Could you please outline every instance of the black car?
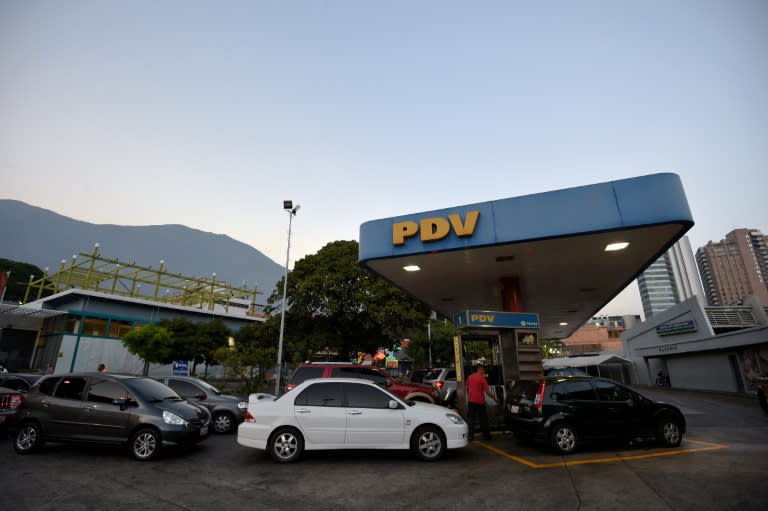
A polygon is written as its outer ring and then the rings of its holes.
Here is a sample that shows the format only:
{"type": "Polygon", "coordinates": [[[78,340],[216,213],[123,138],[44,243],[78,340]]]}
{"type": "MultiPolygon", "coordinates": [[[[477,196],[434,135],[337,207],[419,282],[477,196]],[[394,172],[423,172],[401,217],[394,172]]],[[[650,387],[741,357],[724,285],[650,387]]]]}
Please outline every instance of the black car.
{"type": "Polygon", "coordinates": [[[521,441],[535,439],[548,441],[555,452],[566,455],[572,452],[585,440],[616,439],[629,441],[652,438],[669,447],[679,446],[686,427],[685,418],[679,409],[672,405],[654,401],[615,381],[604,378],[584,376],[559,376],[527,381],[518,381],[510,392],[505,410],[506,425],[521,441]]]}
{"type": "Polygon", "coordinates": [[[194,377],[177,376],[155,378],[160,382],[166,384],[183,398],[191,402],[199,404],[207,408],[211,414],[214,433],[232,433],[244,419],[247,406],[247,401],[236,396],[224,394],[215,387],[204,381],[194,377]]]}
{"type": "Polygon", "coordinates": [[[4,387],[16,390],[26,394],[36,382],[43,376],[39,374],[17,373],[0,373],[0,387],[4,387]]]}
{"type": "Polygon", "coordinates": [[[38,449],[46,440],[127,444],[132,455],[139,460],[149,460],[157,455],[162,447],[200,442],[209,436],[210,414],[205,408],[184,400],[169,387],[150,378],[106,373],[75,373],[43,377],[28,393],[13,420],[14,429],[13,442],[15,450],[22,455],[38,449]]]}
{"type": "Polygon", "coordinates": [[[16,390],[0,386],[0,427],[3,427],[7,422],[10,417],[16,413],[22,401],[22,393],[16,390]]]}

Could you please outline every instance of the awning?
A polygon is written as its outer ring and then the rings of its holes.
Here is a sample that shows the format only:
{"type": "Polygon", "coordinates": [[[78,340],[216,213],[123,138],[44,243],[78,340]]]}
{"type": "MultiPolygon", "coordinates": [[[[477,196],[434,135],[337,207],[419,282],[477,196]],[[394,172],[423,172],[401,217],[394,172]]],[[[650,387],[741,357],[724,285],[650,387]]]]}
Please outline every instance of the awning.
{"type": "Polygon", "coordinates": [[[593,355],[570,357],[560,357],[542,360],[544,369],[573,367],[578,368],[594,366],[598,366],[603,364],[610,363],[631,364],[630,360],[621,356],[610,354],[597,354],[593,355]]]}
{"type": "Polygon", "coordinates": [[[28,318],[43,319],[68,314],[64,311],[61,311],[35,308],[9,304],[0,304],[0,318],[28,318]]]}

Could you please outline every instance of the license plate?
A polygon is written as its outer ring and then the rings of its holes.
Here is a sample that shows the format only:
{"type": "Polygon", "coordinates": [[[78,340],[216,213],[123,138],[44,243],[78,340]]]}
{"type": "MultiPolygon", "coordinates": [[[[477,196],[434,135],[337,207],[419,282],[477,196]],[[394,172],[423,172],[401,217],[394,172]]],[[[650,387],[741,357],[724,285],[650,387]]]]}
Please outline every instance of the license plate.
{"type": "Polygon", "coordinates": [[[206,436],[208,433],[208,426],[202,426],[200,432],[200,436],[206,436]]]}
{"type": "Polygon", "coordinates": [[[519,412],[519,406],[515,405],[510,405],[509,408],[511,413],[516,414],[520,413],[519,412]]]}

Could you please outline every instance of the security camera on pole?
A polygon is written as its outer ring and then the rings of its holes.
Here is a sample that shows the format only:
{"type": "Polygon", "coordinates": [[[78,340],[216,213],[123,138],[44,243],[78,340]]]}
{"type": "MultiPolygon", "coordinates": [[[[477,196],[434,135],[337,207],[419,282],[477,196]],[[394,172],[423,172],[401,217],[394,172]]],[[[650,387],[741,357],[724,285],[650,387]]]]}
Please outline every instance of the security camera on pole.
{"type": "Polygon", "coordinates": [[[275,394],[279,396],[280,392],[282,365],[282,357],[284,333],[285,321],[285,314],[287,306],[287,286],[290,250],[292,219],[300,208],[298,204],[294,207],[291,200],[283,201],[284,208],[289,214],[289,225],[285,267],[283,296],[281,314],[281,320],[278,347],[277,365],[275,383],[275,394]]]}

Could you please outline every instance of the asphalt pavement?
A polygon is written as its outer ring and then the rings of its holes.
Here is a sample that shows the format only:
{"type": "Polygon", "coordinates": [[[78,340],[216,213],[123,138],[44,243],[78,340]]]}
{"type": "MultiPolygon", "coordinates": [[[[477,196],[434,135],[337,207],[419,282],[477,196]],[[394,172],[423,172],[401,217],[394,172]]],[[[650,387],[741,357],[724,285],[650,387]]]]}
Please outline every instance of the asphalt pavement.
{"type": "Polygon", "coordinates": [[[265,453],[237,445],[235,435],[213,436],[194,448],[169,450],[159,459],[151,462],[135,462],[124,448],[47,443],[39,453],[23,456],[15,454],[8,437],[0,438],[0,510],[206,510],[369,510],[469,510],[473,509],[524,510],[762,510],[768,508],[768,420],[755,399],[667,389],[641,388],[642,393],[680,406],[686,417],[689,429],[679,449],[666,449],[653,445],[599,445],[566,457],[553,455],[542,446],[520,445],[510,433],[495,432],[491,442],[476,441],[463,450],[451,451],[436,464],[418,461],[406,451],[327,451],[307,453],[297,464],[276,464],[265,453]]]}

